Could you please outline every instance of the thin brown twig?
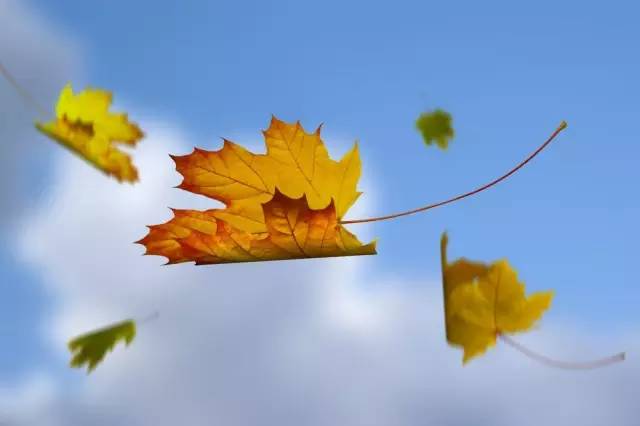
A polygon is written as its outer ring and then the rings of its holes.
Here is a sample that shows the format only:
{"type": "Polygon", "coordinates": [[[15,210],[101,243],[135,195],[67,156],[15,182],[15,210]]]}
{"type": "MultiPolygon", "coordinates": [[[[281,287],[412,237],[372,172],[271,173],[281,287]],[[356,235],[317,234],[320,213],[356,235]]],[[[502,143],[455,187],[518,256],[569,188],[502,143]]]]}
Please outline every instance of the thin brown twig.
{"type": "Polygon", "coordinates": [[[341,225],[363,223],[387,220],[409,215],[425,211],[451,203],[476,194],[490,188],[491,187],[506,179],[524,166],[536,156],[547,146],[552,142],[559,133],[567,127],[567,124],[564,120],[545,142],[525,159],[505,174],[482,186],[466,193],[432,204],[411,210],[394,214],[364,219],[340,221],[341,225]]]}
{"type": "Polygon", "coordinates": [[[498,336],[501,340],[528,357],[534,360],[549,366],[565,369],[578,370],[594,369],[607,366],[624,361],[626,356],[624,352],[600,359],[584,362],[569,362],[556,360],[537,353],[527,348],[506,335],[502,334],[498,334],[498,336]]]}

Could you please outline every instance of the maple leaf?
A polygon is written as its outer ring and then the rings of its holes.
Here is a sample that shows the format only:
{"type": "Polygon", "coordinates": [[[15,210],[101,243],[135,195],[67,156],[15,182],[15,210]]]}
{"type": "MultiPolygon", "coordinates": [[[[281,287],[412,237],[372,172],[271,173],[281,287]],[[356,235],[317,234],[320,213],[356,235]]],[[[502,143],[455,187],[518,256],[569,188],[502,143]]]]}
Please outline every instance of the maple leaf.
{"type": "Polygon", "coordinates": [[[445,111],[440,109],[437,109],[432,112],[421,114],[416,122],[416,127],[420,132],[426,145],[432,145],[434,141],[440,149],[447,149],[449,141],[454,137],[454,131],[452,125],[452,119],[450,114],[445,111]]]}
{"type": "Polygon", "coordinates": [[[114,177],[119,181],[134,182],[138,180],[138,173],[128,154],[118,149],[114,144],[116,142],[131,146],[135,145],[144,135],[137,125],[129,122],[127,115],[122,113],[115,114],[108,111],[112,101],[112,94],[106,90],[90,89],[74,94],[71,85],[67,84],[62,90],[57,103],[55,120],[47,123],[36,123],[36,128],[49,137],[58,142],[106,174],[114,177]]]}
{"type": "Polygon", "coordinates": [[[331,159],[320,137],[320,128],[312,134],[306,133],[299,123],[288,124],[273,117],[269,128],[264,132],[267,154],[253,154],[238,144],[225,140],[222,148],[216,152],[194,149],[193,153],[185,156],[173,156],[178,171],[184,178],[180,188],[224,202],[227,208],[202,211],[173,209],[174,217],[169,222],[149,227],[149,233],[138,242],[146,247],[146,254],[165,256],[170,264],[191,261],[200,264],[224,263],[375,254],[375,242],[364,245],[340,224],[340,219],[361,194],[356,190],[361,168],[357,144],[338,162],[331,159]]]}
{"type": "Polygon", "coordinates": [[[472,358],[483,353],[490,347],[494,345],[498,336],[509,333],[514,333],[529,330],[549,307],[553,297],[553,291],[537,292],[526,297],[524,284],[518,281],[517,273],[506,260],[501,260],[489,265],[473,262],[463,258],[451,264],[447,263],[446,252],[448,239],[444,233],[441,240],[441,248],[446,335],[449,343],[464,348],[463,363],[467,362],[472,358]]]}
{"type": "Polygon", "coordinates": [[[69,349],[72,353],[71,367],[80,368],[87,365],[87,372],[93,371],[99,363],[101,363],[108,351],[112,350],[118,342],[123,341],[127,346],[134,340],[136,333],[136,328],[134,320],[126,320],[77,337],[71,340],[68,344],[69,349]]]}
{"type": "Polygon", "coordinates": [[[299,122],[290,125],[272,116],[270,127],[264,133],[267,154],[254,154],[237,144],[225,139],[223,147],[217,151],[208,151],[196,148],[191,154],[183,156],[173,156],[177,170],[184,178],[178,188],[210,197],[226,204],[227,209],[214,211],[214,216],[238,228],[251,232],[265,232],[266,228],[261,204],[270,200],[275,193],[276,186],[288,198],[298,198],[305,194],[311,209],[325,208],[333,198],[338,218],[342,217],[361,194],[355,190],[360,175],[361,167],[357,144],[338,162],[331,159],[320,137],[320,126],[313,134],[306,133],[299,122]]]}

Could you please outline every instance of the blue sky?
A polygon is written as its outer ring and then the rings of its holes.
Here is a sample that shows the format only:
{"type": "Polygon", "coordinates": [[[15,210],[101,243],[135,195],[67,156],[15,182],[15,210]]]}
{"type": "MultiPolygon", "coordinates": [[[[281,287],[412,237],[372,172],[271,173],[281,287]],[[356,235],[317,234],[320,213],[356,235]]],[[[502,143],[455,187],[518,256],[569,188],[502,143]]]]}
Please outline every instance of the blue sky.
{"type": "Polygon", "coordinates": [[[35,2],[45,15],[82,41],[88,60],[87,80],[75,83],[111,88],[119,96],[174,117],[198,140],[208,140],[216,148],[221,136],[242,132],[258,139],[271,114],[314,128],[323,121],[326,134],[361,142],[365,173],[380,186],[378,210],[383,213],[414,207],[464,191],[501,174],[539,145],[563,118],[571,126],[546,153],[504,185],[473,199],[426,214],[374,226],[381,243],[378,264],[382,269],[437,271],[438,235],[446,228],[452,233],[453,251],[484,260],[508,256],[534,287],[555,287],[563,300],[553,310],[615,323],[637,321],[633,308],[640,296],[627,274],[635,258],[635,218],[639,203],[634,191],[637,178],[635,133],[640,59],[633,51],[638,34],[632,5],[605,8],[587,4],[540,2],[529,4],[450,2],[400,2],[396,5],[355,2],[241,2],[175,1],[133,2],[115,0],[87,7],[81,2],[35,2]],[[443,106],[454,114],[457,137],[447,153],[424,147],[412,123],[422,110],[443,106]]]}
{"type": "MultiPolygon", "coordinates": [[[[601,335],[611,329],[638,326],[640,293],[632,275],[637,256],[638,179],[637,100],[640,96],[637,16],[640,11],[632,2],[602,3],[540,1],[536,2],[367,2],[233,1],[100,1],[94,2],[33,0],[33,7],[82,47],[86,69],[68,77],[78,88],[88,84],[113,90],[117,100],[171,118],[202,148],[218,148],[219,136],[246,135],[258,140],[272,113],[288,121],[299,119],[308,130],[323,122],[325,139],[360,140],[364,176],[376,187],[375,212],[385,214],[419,206],[472,189],[509,169],[545,140],[563,119],[570,127],[535,161],[503,184],[476,197],[421,215],[366,226],[379,238],[379,256],[367,264],[376,275],[439,278],[439,236],[446,229],[450,232],[452,254],[488,261],[507,256],[530,289],[555,288],[557,296],[544,324],[567,318],[601,335]],[[457,135],[447,152],[425,147],[413,125],[419,113],[438,106],[452,112],[457,135]]],[[[42,346],[40,332],[49,299],[36,274],[5,249],[0,251],[0,272],[9,285],[0,304],[3,341],[15,349],[0,356],[0,379],[15,380],[37,363],[57,371],[59,367],[42,346]]],[[[190,152],[193,144],[185,143],[180,153],[190,152]]]]}

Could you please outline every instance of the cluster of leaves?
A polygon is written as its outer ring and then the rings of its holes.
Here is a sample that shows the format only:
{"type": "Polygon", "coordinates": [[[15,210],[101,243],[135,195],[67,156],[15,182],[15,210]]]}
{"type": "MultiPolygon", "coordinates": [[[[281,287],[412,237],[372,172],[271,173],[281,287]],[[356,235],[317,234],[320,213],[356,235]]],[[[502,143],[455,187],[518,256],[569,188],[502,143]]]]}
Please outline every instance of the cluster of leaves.
{"type": "MultiPolygon", "coordinates": [[[[562,124],[550,138],[528,158],[502,177],[475,190],[448,200],[399,214],[352,221],[341,220],[361,194],[357,189],[361,168],[358,146],[354,145],[339,161],[331,159],[320,135],[321,128],[308,134],[299,123],[287,123],[273,117],[268,129],[264,131],[266,154],[256,154],[226,139],[222,148],[214,152],[196,148],[191,154],[172,157],[183,180],[178,188],[222,202],[226,208],[205,210],[173,210],[174,217],[164,224],[149,226],[148,234],[139,241],[146,249],[145,254],[165,256],[169,264],[193,262],[197,265],[339,256],[376,255],[376,242],[364,244],[345,228],[345,224],[391,219],[446,204],[479,192],[503,180],[524,165],[547,145],[567,124],[562,124]]],[[[483,353],[501,336],[530,329],[549,307],[553,296],[553,292],[538,292],[526,297],[524,284],[519,281],[516,272],[505,259],[487,265],[462,258],[452,263],[447,262],[447,236],[443,233],[441,249],[446,336],[448,342],[463,349],[463,364],[483,353]]],[[[138,173],[129,156],[115,146],[116,142],[134,147],[144,133],[123,114],[109,113],[112,97],[109,91],[88,89],[76,95],[68,84],[62,91],[56,109],[55,119],[48,123],[35,123],[38,129],[100,170],[122,182],[138,181],[138,173]]],[[[136,334],[135,320],[128,320],[75,338],[69,342],[72,367],[86,367],[91,372],[120,341],[129,346],[136,334]]],[[[415,123],[426,144],[446,149],[454,133],[449,114],[441,109],[421,115],[415,123]]]]}

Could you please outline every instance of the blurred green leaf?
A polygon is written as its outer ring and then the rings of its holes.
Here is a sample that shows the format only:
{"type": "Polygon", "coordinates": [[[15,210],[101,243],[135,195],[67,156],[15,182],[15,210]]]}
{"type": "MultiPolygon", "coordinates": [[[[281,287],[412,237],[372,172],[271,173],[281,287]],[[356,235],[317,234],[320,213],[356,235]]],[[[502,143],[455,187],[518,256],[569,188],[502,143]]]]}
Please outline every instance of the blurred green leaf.
{"type": "Polygon", "coordinates": [[[102,362],[107,352],[113,349],[118,342],[123,341],[127,346],[134,340],[136,333],[136,326],[134,320],[127,320],[91,332],[77,337],[71,340],[68,345],[69,349],[72,353],[71,367],[77,368],[81,368],[86,364],[88,373],[94,370],[97,365],[102,362]]]}
{"type": "Polygon", "coordinates": [[[454,137],[454,130],[452,126],[452,118],[450,114],[440,108],[433,111],[421,114],[416,122],[416,127],[420,132],[426,145],[431,145],[435,142],[440,149],[447,149],[449,141],[454,137]]]}

